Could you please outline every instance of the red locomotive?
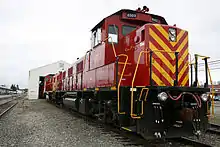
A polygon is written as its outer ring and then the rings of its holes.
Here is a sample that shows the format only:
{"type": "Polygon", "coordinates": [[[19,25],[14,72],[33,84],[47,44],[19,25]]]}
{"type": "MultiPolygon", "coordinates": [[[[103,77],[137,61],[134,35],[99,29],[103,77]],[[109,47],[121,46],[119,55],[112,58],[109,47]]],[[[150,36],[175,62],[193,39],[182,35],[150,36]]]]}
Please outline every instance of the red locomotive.
{"type": "MultiPolygon", "coordinates": [[[[111,123],[127,130],[136,132],[146,138],[162,138],[176,137],[195,134],[198,135],[207,128],[208,120],[207,112],[208,108],[208,96],[207,92],[209,92],[206,67],[206,82],[204,87],[198,87],[197,62],[198,56],[195,54],[195,75],[191,75],[191,83],[189,83],[189,65],[188,32],[175,26],[168,25],[165,19],[161,16],[148,13],[149,9],[145,5],[143,9],[131,10],[123,9],[105,18],[101,21],[92,29],[91,48],[84,56],[76,61],[67,71],[59,72],[53,76],[49,76],[45,78],[45,94],[48,99],[54,101],[59,104],[69,107],[82,114],[96,117],[107,123],[111,123]],[[195,82],[193,82],[193,77],[195,77],[195,82]]],[[[207,59],[205,56],[204,60],[207,68],[207,59]]]]}

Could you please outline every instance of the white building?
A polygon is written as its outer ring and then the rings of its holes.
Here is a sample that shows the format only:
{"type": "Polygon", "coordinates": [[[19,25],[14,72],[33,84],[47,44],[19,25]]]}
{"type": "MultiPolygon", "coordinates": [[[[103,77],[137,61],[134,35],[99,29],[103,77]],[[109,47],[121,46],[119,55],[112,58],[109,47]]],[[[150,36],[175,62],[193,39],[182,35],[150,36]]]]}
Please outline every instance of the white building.
{"type": "Polygon", "coordinates": [[[29,71],[28,88],[28,98],[31,99],[38,99],[39,97],[39,89],[40,77],[44,77],[49,74],[54,74],[58,72],[58,71],[65,70],[71,66],[72,65],[66,62],[61,60],[62,61],[60,61],[50,64],[40,67],[33,69],[29,71]]]}

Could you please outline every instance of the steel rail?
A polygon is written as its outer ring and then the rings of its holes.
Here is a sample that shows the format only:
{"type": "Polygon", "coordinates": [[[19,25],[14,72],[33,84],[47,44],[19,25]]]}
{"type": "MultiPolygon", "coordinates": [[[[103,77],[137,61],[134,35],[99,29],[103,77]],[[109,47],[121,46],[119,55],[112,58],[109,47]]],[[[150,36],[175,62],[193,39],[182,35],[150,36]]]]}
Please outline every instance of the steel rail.
{"type": "Polygon", "coordinates": [[[194,147],[213,147],[211,145],[200,142],[186,137],[182,137],[173,139],[172,140],[183,143],[188,145],[192,145],[194,147]]]}
{"type": "Polygon", "coordinates": [[[15,99],[11,99],[13,100],[10,100],[4,103],[0,104],[0,106],[2,106],[13,101],[15,99]]]}
{"type": "Polygon", "coordinates": [[[220,135],[220,125],[211,123],[209,123],[210,127],[211,128],[208,128],[206,132],[209,133],[220,135]]]}
{"type": "Polygon", "coordinates": [[[19,103],[17,102],[13,104],[2,112],[0,115],[0,119],[2,117],[10,110],[17,104],[19,103]]]}

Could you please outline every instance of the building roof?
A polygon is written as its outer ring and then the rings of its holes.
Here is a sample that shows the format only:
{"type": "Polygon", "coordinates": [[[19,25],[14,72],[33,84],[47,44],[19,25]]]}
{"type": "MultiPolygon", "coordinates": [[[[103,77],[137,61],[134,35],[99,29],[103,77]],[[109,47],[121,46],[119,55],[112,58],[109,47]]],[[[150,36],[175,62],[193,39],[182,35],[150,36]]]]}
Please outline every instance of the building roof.
{"type": "Polygon", "coordinates": [[[13,90],[5,87],[4,87],[0,87],[0,89],[5,90],[13,90]]]}
{"type": "Polygon", "coordinates": [[[40,68],[41,68],[52,65],[53,64],[60,63],[64,63],[69,65],[70,67],[71,65],[72,64],[65,62],[67,61],[60,60],[56,62],[55,62],[42,66],[35,68],[34,68],[30,70],[29,71],[29,72],[32,71],[36,70],[40,68]]]}

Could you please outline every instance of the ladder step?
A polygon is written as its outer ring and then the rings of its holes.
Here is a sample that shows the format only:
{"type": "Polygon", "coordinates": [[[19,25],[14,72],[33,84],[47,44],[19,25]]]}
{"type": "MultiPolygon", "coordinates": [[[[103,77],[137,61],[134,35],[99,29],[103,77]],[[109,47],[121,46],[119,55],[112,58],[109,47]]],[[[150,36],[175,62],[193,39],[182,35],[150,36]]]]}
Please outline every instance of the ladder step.
{"type": "Polygon", "coordinates": [[[136,132],[136,126],[130,126],[126,127],[121,127],[122,129],[130,132],[136,132]]]}

